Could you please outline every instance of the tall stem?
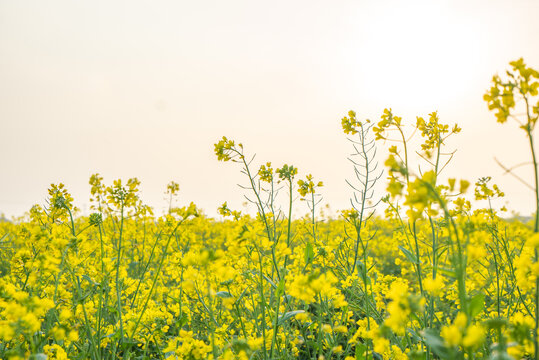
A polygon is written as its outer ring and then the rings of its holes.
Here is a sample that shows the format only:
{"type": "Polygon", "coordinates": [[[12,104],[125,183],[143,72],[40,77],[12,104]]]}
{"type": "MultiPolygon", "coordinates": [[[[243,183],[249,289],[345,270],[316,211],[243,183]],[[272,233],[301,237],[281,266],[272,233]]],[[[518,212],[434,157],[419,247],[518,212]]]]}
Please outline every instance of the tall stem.
{"type": "MultiPolygon", "coordinates": [[[[535,185],[536,207],[535,212],[535,216],[534,233],[539,232],[539,185],[538,166],[535,152],[531,126],[529,121],[526,130],[528,137],[532,155],[534,169],[535,185]]],[[[539,321],[539,278],[536,279],[535,304],[535,317],[534,336],[534,340],[535,360],[539,359],[539,343],[537,337],[538,337],[539,321]]],[[[539,253],[537,249],[535,249],[535,261],[537,262],[539,258],[539,253]]]]}
{"type": "Polygon", "coordinates": [[[116,278],[115,278],[117,298],[117,303],[118,313],[120,325],[120,338],[119,342],[123,342],[124,333],[123,328],[122,308],[121,297],[121,290],[120,285],[119,274],[121,263],[122,240],[124,220],[124,203],[122,199],[121,210],[121,216],[119,237],[118,244],[118,248],[116,270],[116,278]]]}
{"type": "MultiPolygon", "coordinates": [[[[535,191],[536,202],[535,215],[534,233],[539,233],[539,184],[538,167],[532,132],[536,119],[534,120],[531,115],[528,97],[523,92],[523,97],[526,107],[527,123],[525,128],[529,141],[532,157],[534,169],[535,191]]],[[[536,279],[535,298],[535,315],[534,338],[535,359],[539,360],[539,343],[538,339],[539,319],[539,278],[536,279]]],[[[539,253],[537,249],[535,249],[535,262],[539,261],[539,253]]]]}
{"type": "MultiPolygon", "coordinates": [[[[362,150],[363,156],[365,160],[365,175],[364,186],[363,190],[361,194],[361,206],[359,214],[359,223],[356,223],[356,240],[354,257],[353,268],[355,269],[358,257],[359,245],[363,243],[361,236],[361,231],[363,224],[363,220],[365,208],[365,204],[367,197],[368,188],[369,182],[369,171],[370,173],[369,164],[369,158],[367,152],[365,148],[365,134],[364,129],[362,124],[361,126],[361,140],[362,150]]],[[[365,262],[365,267],[367,266],[365,262]]]]}
{"type": "Polygon", "coordinates": [[[530,125],[528,123],[527,129],[526,129],[528,137],[532,155],[534,169],[535,185],[536,208],[535,217],[534,232],[539,232],[539,181],[538,166],[534,146],[533,138],[530,125]]]}

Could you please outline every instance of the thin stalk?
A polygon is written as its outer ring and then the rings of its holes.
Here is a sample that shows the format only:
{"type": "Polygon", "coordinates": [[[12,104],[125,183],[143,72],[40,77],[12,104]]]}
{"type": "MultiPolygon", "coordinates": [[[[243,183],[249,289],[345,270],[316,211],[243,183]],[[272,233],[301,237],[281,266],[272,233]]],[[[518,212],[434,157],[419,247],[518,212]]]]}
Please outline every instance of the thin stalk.
{"type": "MultiPolygon", "coordinates": [[[[533,161],[534,171],[536,206],[535,216],[534,233],[539,232],[539,181],[538,166],[534,146],[533,137],[531,131],[531,125],[528,123],[526,130],[528,137],[533,161]]],[[[534,336],[534,340],[535,360],[539,359],[539,343],[538,339],[539,329],[539,276],[536,280],[535,297],[535,317],[534,336]]],[[[539,261],[539,253],[537,249],[535,249],[535,262],[539,261]]],[[[529,112],[528,115],[529,118],[529,112]]]]}
{"type": "MultiPolygon", "coordinates": [[[[535,191],[536,208],[535,215],[534,233],[539,233],[539,180],[538,167],[532,132],[532,119],[528,99],[525,95],[523,96],[526,106],[527,123],[525,129],[528,136],[530,148],[532,156],[534,169],[535,191]]],[[[534,349],[535,359],[539,360],[539,342],[538,338],[539,332],[539,277],[536,278],[535,291],[535,315],[534,338],[534,349]]],[[[535,249],[535,262],[539,261],[539,254],[538,249],[535,249]]]]}
{"type": "Polygon", "coordinates": [[[365,171],[364,188],[361,194],[361,208],[359,214],[359,222],[356,227],[357,238],[356,239],[354,258],[353,267],[355,269],[358,256],[358,253],[360,242],[362,242],[361,233],[361,229],[363,225],[363,220],[365,207],[365,203],[367,195],[369,180],[369,158],[367,152],[365,148],[365,137],[363,131],[363,126],[361,125],[362,132],[361,141],[363,156],[365,160],[365,171]]]}
{"type": "Polygon", "coordinates": [[[124,333],[122,312],[121,293],[119,275],[119,271],[120,267],[122,246],[122,240],[124,220],[124,203],[122,199],[121,211],[120,232],[119,231],[118,247],[116,267],[116,275],[115,282],[116,286],[117,304],[118,313],[120,326],[120,337],[119,342],[123,342],[124,333]]]}
{"type": "Polygon", "coordinates": [[[312,224],[312,228],[313,244],[316,244],[316,228],[315,209],[315,203],[314,190],[311,194],[312,209],[311,210],[312,220],[311,218],[312,224]]]}
{"type": "Polygon", "coordinates": [[[266,316],[264,289],[263,283],[264,283],[263,271],[262,256],[261,249],[257,249],[259,257],[259,268],[260,274],[259,281],[261,301],[262,319],[262,324],[261,329],[262,327],[263,347],[263,356],[265,360],[267,358],[266,349],[266,335],[265,337],[266,329],[266,319],[265,321],[266,316]]]}
{"type": "MultiPolygon", "coordinates": [[[[289,180],[289,212],[288,216],[287,233],[287,244],[288,248],[290,246],[291,234],[292,211],[293,197],[292,193],[293,189],[293,186],[292,177],[290,176],[288,180],[289,180]]],[[[288,255],[285,260],[285,267],[286,265],[286,261],[288,257],[288,255]]]]}

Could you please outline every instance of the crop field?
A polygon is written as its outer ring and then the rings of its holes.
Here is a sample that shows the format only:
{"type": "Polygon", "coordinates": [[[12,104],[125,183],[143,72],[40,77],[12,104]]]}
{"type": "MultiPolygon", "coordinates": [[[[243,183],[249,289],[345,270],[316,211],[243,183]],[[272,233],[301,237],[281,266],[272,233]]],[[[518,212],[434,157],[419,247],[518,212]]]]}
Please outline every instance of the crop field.
{"type": "MultiPolygon", "coordinates": [[[[36,205],[19,220],[0,222],[0,359],[346,359],[538,359],[539,310],[539,214],[525,221],[510,217],[506,209],[494,206],[504,194],[488,177],[473,180],[451,175],[452,150],[445,147],[445,140],[461,132],[457,124],[444,124],[436,112],[410,123],[387,108],[378,121],[366,121],[351,111],[341,120],[343,132],[349,137],[354,178],[350,179],[351,208],[340,211],[338,217],[325,216],[319,199],[323,182],[311,175],[301,176],[293,165],[253,164],[252,150],[225,136],[215,144],[215,157],[242,172],[247,186],[238,190],[238,196],[246,196],[257,209],[256,215],[245,214],[224,203],[219,209],[222,220],[206,217],[196,205],[172,207],[180,186],[172,181],[165,189],[171,205],[166,215],[156,215],[141,200],[138,179],[108,183],[97,173],[90,178],[92,214],[84,217],[73,205],[74,200],[63,184],[51,184],[45,206],[36,205]],[[301,200],[311,212],[299,219],[291,216],[301,200]],[[386,188],[376,192],[376,183],[386,183],[386,188]],[[386,159],[377,160],[387,147],[386,159]]],[[[519,140],[528,142],[535,178],[521,180],[535,206],[539,207],[538,173],[533,131],[539,117],[539,73],[520,60],[512,62],[503,76],[495,76],[484,98],[493,115],[492,126],[515,126],[515,119],[523,131],[519,140]]]]}

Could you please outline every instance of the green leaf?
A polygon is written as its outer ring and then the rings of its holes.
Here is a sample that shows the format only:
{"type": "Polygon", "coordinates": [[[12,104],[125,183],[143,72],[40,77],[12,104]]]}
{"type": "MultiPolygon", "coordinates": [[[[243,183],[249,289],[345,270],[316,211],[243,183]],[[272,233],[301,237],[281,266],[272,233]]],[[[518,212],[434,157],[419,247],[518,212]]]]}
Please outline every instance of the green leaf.
{"type": "Polygon", "coordinates": [[[456,273],[454,270],[440,267],[439,268],[438,266],[437,271],[444,275],[448,277],[455,278],[457,277],[456,273]]]}
{"type": "Polygon", "coordinates": [[[38,353],[30,356],[29,359],[34,360],[47,360],[47,355],[43,353],[38,353]]]}
{"type": "Polygon", "coordinates": [[[181,314],[181,316],[179,320],[177,320],[177,326],[181,328],[189,322],[189,319],[187,315],[185,314],[181,314]]]}
{"type": "Polygon", "coordinates": [[[233,339],[232,344],[232,348],[236,353],[240,353],[238,352],[243,351],[248,352],[249,350],[250,349],[248,344],[247,341],[246,341],[242,339],[233,339]]]}
{"type": "Polygon", "coordinates": [[[450,353],[449,349],[445,345],[444,341],[434,330],[430,329],[426,329],[423,333],[424,341],[430,348],[434,353],[442,359],[445,359],[449,357],[450,353]]]}
{"type": "Polygon", "coordinates": [[[414,264],[419,264],[419,262],[415,255],[413,255],[410,251],[405,248],[401,246],[398,246],[398,247],[405,255],[408,260],[414,264]]]}
{"type": "Polygon", "coordinates": [[[309,242],[307,242],[304,252],[305,263],[308,264],[314,259],[314,252],[312,244],[309,242]]]}
{"type": "Polygon", "coordinates": [[[247,292],[247,290],[250,288],[246,287],[239,296],[236,301],[236,303],[239,303],[247,292]]]}
{"type": "Polygon", "coordinates": [[[95,286],[99,285],[99,284],[92,280],[88,275],[84,274],[83,276],[82,274],[82,278],[87,281],[92,285],[95,286]]]}
{"type": "Polygon", "coordinates": [[[480,293],[472,298],[471,299],[469,303],[469,310],[470,316],[472,319],[483,311],[484,307],[484,302],[485,298],[484,294],[480,293]]]}
{"type": "Polygon", "coordinates": [[[282,296],[280,295],[284,293],[285,283],[284,279],[285,278],[281,279],[278,285],[277,292],[277,296],[282,296]]]}
{"type": "Polygon", "coordinates": [[[411,360],[425,360],[427,355],[426,354],[424,351],[417,350],[413,350],[407,353],[408,357],[411,360]]]}
{"type": "Polygon", "coordinates": [[[303,310],[294,310],[296,311],[292,311],[284,313],[283,315],[278,318],[278,324],[280,325],[289,319],[294,317],[298,314],[306,312],[303,310]]]}
{"type": "Polygon", "coordinates": [[[509,325],[509,323],[507,319],[503,318],[492,318],[486,320],[485,323],[489,329],[498,330],[509,325]]]}
{"type": "Polygon", "coordinates": [[[263,274],[263,276],[274,289],[277,289],[277,286],[270,278],[263,274]]]}
{"type": "Polygon", "coordinates": [[[358,343],[356,346],[355,352],[355,356],[356,360],[361,360],[365,359],[365,351],[367,350],[367,346],[366,345],[362,343],[358,343]]]}
{"type": "Polygon", "coordinates": [[[360,275],[364,274],[366,272],[365,270],[365,266],[363,262],[359,260],[356,263],[356,267],[360,275]]]}
{"type": "Polygon", "coordinates": [[[229,298],[234,297],[227,291],[220,291],[215,294],[218,297],[225,298],[229,298]]]}

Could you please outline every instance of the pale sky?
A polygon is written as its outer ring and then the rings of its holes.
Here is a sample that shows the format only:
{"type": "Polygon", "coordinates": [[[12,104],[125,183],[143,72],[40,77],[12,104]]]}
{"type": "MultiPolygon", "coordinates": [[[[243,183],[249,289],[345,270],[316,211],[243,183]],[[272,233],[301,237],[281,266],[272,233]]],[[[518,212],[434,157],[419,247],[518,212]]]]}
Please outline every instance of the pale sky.
{"type": "MultiPolygon", "coordinates": [[[[225,200],[234,208],[241,208],[244,192],[235,185],[244,181],[237,165],[217,162],[212,145],[224,135],[244,143],[247,153],[257,153],[256,164],[272,160],[274,165],[291,164],[325,182],[322,194],[333,210],[347,208],[351,192],[344,180],[354,175],[346,158],[352,150],[340,128],[340,118],[353,108],[360,117],[377,121],[386,106],[412,124],[416,117],[438,110],[442,122],[458,123],[464,130],[447,145],[459,150],[445,174],[474,181],[481,176],[492,176],[508,196],[510,208],[526,214],[534,207],[531,193],[497,166],[494,157],[510,166],[530,159],[523,132],[514,124],[498,125],[482,99],[494,73],[503,73],[509,62],[523,56],[527,64],[539,69],[539,1],[290,1],[136,1],[0,0],[0,150],[2,157],[0,184],[0,212],[9,217],[25,213],[34,203],[44,204],[50,183],[64,182],[82,210],[89,205],[89,176],[98,171],[108,184],[117,178],[138,177],[142,182],[142,198],[160,214],[167,205],[163,195],[167,183],[173,180],[180,184],[180,206],[193,201],[212,216],[225,200]]],[[[523,168],[521,176],[532,175],[523,168]]]]}

